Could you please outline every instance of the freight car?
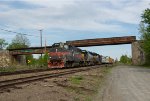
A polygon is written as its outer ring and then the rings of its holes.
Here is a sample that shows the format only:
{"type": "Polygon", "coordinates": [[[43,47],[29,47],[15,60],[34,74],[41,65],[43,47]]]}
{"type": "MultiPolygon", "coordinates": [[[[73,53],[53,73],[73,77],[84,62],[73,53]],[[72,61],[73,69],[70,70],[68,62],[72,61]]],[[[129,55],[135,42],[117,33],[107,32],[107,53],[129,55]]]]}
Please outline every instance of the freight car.
{"type": "Polygon", "coordinates": [[[85,50],[81,50],[81,49],[65,43],[61,43],[61,42],[59,43],[55,43],[53,44],[51,49],[50,49],[48,54],[49,56],[48,63],[48,67],[51,68],[61,68],[68,67],[83,66],[87,66],[101,64],[103,59],[102,60],[102,56],[96,53],[87,51],[85,50]]]}
{"type": "Polygon", "coordinates": [[[92,53],[88,51],[84,50],[82,50],[82,53],[84,57],[84,62],[85,66],[95,65],[94,64],[94,60],[93,59],[94,57],[92,53]]]}
{"type": "Polygon", "coordinates": [[[102,56],[102,64],[113,64],[114,63],[114,59],[110,58],[112,57],[106,56],[102,56]]]}

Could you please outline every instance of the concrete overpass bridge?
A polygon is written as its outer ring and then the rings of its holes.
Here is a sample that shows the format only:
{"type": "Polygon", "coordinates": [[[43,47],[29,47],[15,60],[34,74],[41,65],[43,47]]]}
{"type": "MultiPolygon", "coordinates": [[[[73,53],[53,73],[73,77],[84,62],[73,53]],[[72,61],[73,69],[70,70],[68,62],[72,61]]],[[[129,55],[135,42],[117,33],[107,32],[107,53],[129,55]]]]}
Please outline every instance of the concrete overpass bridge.
{"type": "MultiPolygon", "coordinates": [[[[80,40],[66,41],[66,43],[77,47],[82,47],[97,46],[112,45],[128,44],[131,44],[132,46],[132,60],[133,64],[138,64],[140,60],[141,61],[142,61],[141,58],[141,57],[143,53],[143,52],[139,47],[138,41],[137,41],[135,36],[125,36],[121,37],[118,37],[104,38],[88,39],[80,40]]],[[[41,54],[45,53],[46,50],[48,52],[51,47],[52,46],[47,46],[45,47],[32,47],[26,48],[12,49],[8,49],[10,53],[10,55],[11,55],[16,58],[18,57],[16,56],[22,55],[37,54],[41,54]]]]}

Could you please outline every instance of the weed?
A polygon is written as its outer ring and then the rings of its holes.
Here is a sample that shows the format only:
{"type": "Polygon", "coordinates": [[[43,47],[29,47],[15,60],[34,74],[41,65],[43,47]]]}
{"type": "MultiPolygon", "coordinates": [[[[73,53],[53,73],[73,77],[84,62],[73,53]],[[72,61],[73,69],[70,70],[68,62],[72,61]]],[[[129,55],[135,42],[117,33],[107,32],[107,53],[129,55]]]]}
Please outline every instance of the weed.
{"type": "Polygon", "coordinates": [[[145,68],[150,68],[150,65],[146,64],[142,65],[141,66],[145,68]]]}
{"type": "Polygon", "coordinates": [[[76,84],[80,84],[83,79],[83,77],[81,76],[74,76],[70,78],[71,83],[76,84]]]}
{"type": "Polygon", "coordinates": [[[16,69],[17,68],[13,68],[11,67],[9,68],[0,68],[0,72],[14,72],[16,69]]]}
{"type": "Polygon", "coordinates": [[[85,100],[86,101],[92,101],[90,97],[86,97],[85,100]]]}
{"type": "Polygon", "coordinates": [[[80,98],[76,97],[75,96],[74,101],[80,101],[80,98]]]}

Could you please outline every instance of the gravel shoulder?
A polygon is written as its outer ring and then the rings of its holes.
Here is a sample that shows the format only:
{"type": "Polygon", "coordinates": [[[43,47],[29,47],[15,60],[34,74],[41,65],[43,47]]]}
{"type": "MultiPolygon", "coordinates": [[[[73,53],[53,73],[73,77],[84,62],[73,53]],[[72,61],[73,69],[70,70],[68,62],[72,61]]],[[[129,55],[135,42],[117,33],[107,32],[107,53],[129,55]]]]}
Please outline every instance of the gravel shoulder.
{"type": "Polygon", "coordinates": [[[140,67],[130,66],[118,66],[114,68],[113,68],[106,81],[102,89],[100,89],[98,94],[93,101],[150,101],[150,69],[140,67]]]}

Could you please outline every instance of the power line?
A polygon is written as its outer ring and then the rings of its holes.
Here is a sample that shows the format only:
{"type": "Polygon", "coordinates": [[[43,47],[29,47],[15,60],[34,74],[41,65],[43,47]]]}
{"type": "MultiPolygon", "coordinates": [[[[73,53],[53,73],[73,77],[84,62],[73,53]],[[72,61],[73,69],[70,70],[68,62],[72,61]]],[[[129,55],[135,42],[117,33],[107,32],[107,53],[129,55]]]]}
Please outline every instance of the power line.
{"type": "Polygon", "coordinates": [[[21,33],[13,31],[0,28],[0,30],[1,30],[12,33],[20,34],[29,36],[40,37],[40,36],[33,35],[21,33]]]}

